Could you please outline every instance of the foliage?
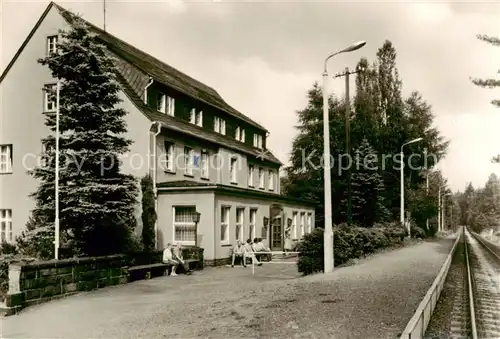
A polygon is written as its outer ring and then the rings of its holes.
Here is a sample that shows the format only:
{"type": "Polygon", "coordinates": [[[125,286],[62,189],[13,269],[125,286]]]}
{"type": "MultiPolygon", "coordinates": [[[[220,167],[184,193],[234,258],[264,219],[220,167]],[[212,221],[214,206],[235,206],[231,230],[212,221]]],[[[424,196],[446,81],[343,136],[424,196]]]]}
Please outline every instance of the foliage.
{"type": "Polygon", "coordinates": [[[149,174],[141,179],[142,201],[142,243],[145,251],[153,251],[155,248],[155,224],[157,216],[156,217],[154,196],[153,181],[149,174]]]}
{"type": "MultiPolygon", "coordinates": [[[[429,155],[426,160],[423,156],[404,157],[405,164],[411,161],[411,166],[406,166],[404,173],[404,183],[407,190],[419,190],[425,180],[420,169],[434,166],[445,154],[449,144],[433,126],[434,116],[431,107],[416,90],[405,98],[402,94],[402,83],[396,65],[396,50],[390,41],[386,41],[378,51],[376,61],[370,65],[367,59],[361,59],[358,65],[365,67],[366,71],[359,73],[356,78],[356,94],[353,100],[350,137],[352,150],[358,150],[366,144],[370,145],[370,152],[379,156],[377,160],[382,185],[372,192],[372,198],[365,200],[374,205],[377,200],[381,209],[359,211],[360,206],[364,206],[365,202],[360,195],[356,197],[353,190],[353,209],[358,208],[358,220],[367,219],[363,223],[370,224],[375,220],[380,220],[382,216],[368,216],[375,211],[388,210],[387,219],[399,219],[400,205],[400,184],[399,169],[401,165],[400,152],[402,145],[410,140],[421,137],[423,141],[405,146],[405,154],[423,154],[426,148],[429,155]],[[358,206],[354,207],[355,199],[358,206]]],[[[315,83],[308,95],[308,103],[304,109],[297,111],[299,123],[297,127],[298,133],[293,143],[290,159],[290,166],[286,168],[286,178],[283,182],[283,193],[293,197],[324,202],[322,156],[323,142],[322,89],[315,83]]],[[[345,103],[334,96],[329,96],[329,107],[330,150],[334,160],[331,173],[332,179],[332,221],[338,224],[346,221],[347,179],[344,153],[346,148],[345,117],[345,103]]],[[[365,179],[366,173],[357,175],[353,170],[353,182],[360,183],[355,189],[359,192],[363,191],[368,183],[379,182],[379,178],[365,179]]],[[[317,227],[323,225],[324,204],[317,205],[316,214],[317,227]]],[[[411,206],[413,201],[408,201],[407,209],[417,210],[411,206]]],[[[424,214],[437,213],[429,209],[424,214]]]]}
{"type": "Polygon", "coordinates": [[[500,180],[495,174],[491,174],[486,182],[484,187],[480,188],[475,188],[469,183],[463,193],[458,193],[456,199],[458,202],[455,207],[460,205],[460,223],[469,227],[473,230],[478,233],[492,229],[498,229],[500,226],[500,180]]]}
{"type": "MultiPolygon", "coordinates": [[[[120,173],[121,162],[118,157],[128,151],[131,141],[122,137],[126,131],[125,110],[115,107],[121,100],[119,96],[119,85],[114,76],[116,72],[112,60],[106,53],[104,47],[80,19],[76,19],[71,29],[61,33],[57,52],[39,60],[42,65],[47,65],[55,79],[60,79],[60,192],[60,237],[66,241],[62,246],[71,245],[73,255],[97,256],[124,252],[128,246],[136,223],[134,212],[138,190],[137,183],[134,177],[120,173]]],[[[54,159],[55,139],[52,133],[42,140],[47,150],[43,156],[47,164],[36,168],[30,173],[41,182],[38,188],[32,195],[37,201],[36,209],[32,212],[36,219],[36,232],[31,230],[29,238],[35,233],[43,239],[50,239],[53,233],[55,216],[54,187],[55,163],[54,159]],[[38,228],[43,235],[38,235],[38,228]]],[[[47,111],[45,123],[53,133],[56,128],[56,115],[47,111]]],[[[51,96],[55,96],[55,89],[47,89],[51,96]]]]}
{"type": "Polygon", "coordinates": [[[377,155],[374,149],[372,148],[367,139],[364,139],[360,146],[355,151],[355,167],[352,173],[352,219],[355,224],[366,227],[370,227],[376,222],[383,221],[389,213],[384,205],[384,196],[383,198],[384,184],[382,178],[379,172],[380,170],[378,166],[377,155]]]}
{"type": "MultiPolygon", "coordinates": [[[[370,228],[351,226],[343,224],[334,227],[334,257],[336,266],[346,263],[351,259],[359,258],[372,253],[380,249],[398,245],[403,243],[406,232],[400,225],[392,224],[376,224],[370,228]]],[[[297,250],[299,252],[298,271],[305,275],[323,271],[324,265],[324,254],[323,229],[317,227],[313,232],[304,236],[303,240],[298,243],[297,250]]]]}
{"type": "MultiPolygon", "coordinates": [[[[51,222],[46,219],[46,215],[36,212],[40,210],[36,209],[29,218],[24,231],[16,238],[16,242],[19,253],[25,255],[47,260],[54,258],[54,246],[53,242],[55,238],[54,233],[54,228],[51,226],[51,222]]],[[[60,244],[67,244],[67,242],[63,240],[60,244]]]]}

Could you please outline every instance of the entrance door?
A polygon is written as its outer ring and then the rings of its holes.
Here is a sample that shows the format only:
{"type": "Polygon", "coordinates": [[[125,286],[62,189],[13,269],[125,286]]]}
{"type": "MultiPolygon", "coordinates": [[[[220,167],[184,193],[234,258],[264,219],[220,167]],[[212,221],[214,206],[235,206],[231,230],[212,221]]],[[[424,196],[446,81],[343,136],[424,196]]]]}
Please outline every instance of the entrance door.
{"type": "Polygon", "coordinates": [[[270,225],[271,223],[270,232],[270,246],[272,251],[283,251],[283,220],[282,216],[283,208],[278,205],[272,205],[270,208],[270,225]]]}

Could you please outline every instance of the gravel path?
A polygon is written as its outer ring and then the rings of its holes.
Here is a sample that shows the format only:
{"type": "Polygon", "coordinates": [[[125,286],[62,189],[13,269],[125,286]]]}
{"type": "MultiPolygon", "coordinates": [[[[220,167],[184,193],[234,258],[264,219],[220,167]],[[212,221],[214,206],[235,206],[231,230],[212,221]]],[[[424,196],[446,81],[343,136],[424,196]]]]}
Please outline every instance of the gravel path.
{"type": "Polygon", "coordinates": [[[353,266],[341,268],[328,275],[321,274],[302,278],[298,277],[294,264],[269,264],[256,268],[256,274],[252,277],[251,268],[208,268],[191,276],[165,277],[80,294],[27,309],[18,315],[2,319],[2,337],[7,338],[192,338],[196,337],[215,338],[369,338],[394,338],[402,331],[433,281],[453,244],[453,239],[440,239],[374,255],[353,266]]]}

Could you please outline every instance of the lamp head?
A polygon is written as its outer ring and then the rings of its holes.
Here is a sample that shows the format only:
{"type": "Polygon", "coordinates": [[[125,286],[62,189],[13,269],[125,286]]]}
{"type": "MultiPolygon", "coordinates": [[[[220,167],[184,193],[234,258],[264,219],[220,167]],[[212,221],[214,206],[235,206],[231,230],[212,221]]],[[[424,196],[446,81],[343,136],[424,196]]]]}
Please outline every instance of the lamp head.
{"type": "Polygon", "coordinates": [[[354,43],[348,47],[342,50],[340,53],[351,52],[359,49],[366,45],[366,41],[359,41],[354,43]]]}

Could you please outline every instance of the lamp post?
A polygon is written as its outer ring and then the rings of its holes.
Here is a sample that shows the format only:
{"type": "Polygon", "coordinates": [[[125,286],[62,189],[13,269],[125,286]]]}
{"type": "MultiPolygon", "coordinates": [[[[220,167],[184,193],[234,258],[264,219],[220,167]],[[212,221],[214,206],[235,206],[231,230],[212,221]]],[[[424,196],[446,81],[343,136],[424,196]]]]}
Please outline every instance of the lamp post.
{"type": "Polygon", "coordinates": [[[350,46],[332,54],[327,57],[324,62],[323,81],[323,86],[322,90],[323,98],[323,119],[324,153],[324,198],[325,202],[324,213],[325,222],[324,231],[324,274],[333,271],[334,265],[333,254],[334,256],[333,245],[332,210],[331,201],[331,176],[330,153],[329,117],[328,96],[326,92],[328,77],[327,64],[330,59],[336,55],[357,50],[363,47],[367,43],[364,41],[354,43],[350,46]]]}
{"type": "Polygon", "coordinates": [[[60,237],[60,231],[59,208],[59,152],[60,126],[60,80],[58,79],[56,86],[56,124],[55,147],[55,228],[54,251],[54,256],[56,260],[59,259],[60,237]]]}
{"type": "Polygon", "coordinates": [[[441,185],[438,189],[438,232],[440,232],[442,228],[442,209],[441,204],[442,206],[441,199],[441,189],[447,186],[445,185],[441,185]]]}
{"type": "MultiPolygon", "coordinates": [[[[400,153],[401,157],[400,179],[400,221],[403,226],[404,224],[404,155],[403,150],[404,146],[423,140],[423,138],[416,138],[402,145],[400,153]]],[[[410,231],[410,227],[408,224],[408,236],[411,237],[410,231]]]]}
{"type": "Polygon", "coordinates": [[[201,213],[200,213],[196,211],[193,214],[193,221],[195,224],[195,247],[198,247],[198,224],[200,220],[201,213]]]}

